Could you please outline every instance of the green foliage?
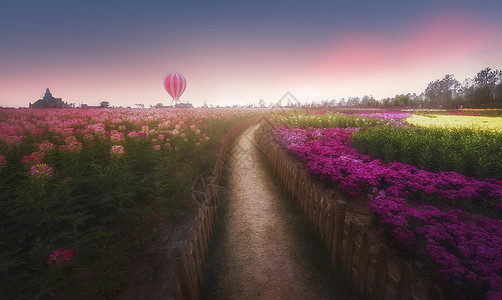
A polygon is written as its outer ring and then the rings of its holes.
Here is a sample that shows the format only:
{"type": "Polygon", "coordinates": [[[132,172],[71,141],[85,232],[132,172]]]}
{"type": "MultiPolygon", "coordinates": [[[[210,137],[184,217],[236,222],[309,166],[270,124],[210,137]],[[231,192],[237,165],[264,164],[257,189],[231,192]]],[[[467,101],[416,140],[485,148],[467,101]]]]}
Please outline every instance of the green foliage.
{"type": "Polygon", "coordinates": [[[491,178],[502,180],[502,134],[497,132],[464,128],[455,129],[447,128],[390,127],[379,127],[357,131],[352,136],[352,142],[354,147],[363,153],[389,161],[395,160],[420,167],[424,169],[437,172],[444,171],[454,171],[464,175],[480,179],[491,178]]]}
{"type": "MultiPolygon", "coordinates": [[[[154,214],[175,222],[186,206],[190,197],[192,180],[199,174],[212,171],[221,135],[240,120],[245,116],[225,119],[207,119],[201,124],[210,140],[195,146],[196,134],[187,130],[186,137],[191,139],[187,143],[182,136],[170,136],[171,148],[166,147],[156,150],[151,138],[128,138],[122,141],[126,154],[115,157],[109,152],[113,144],[109,138],[96,137],[91,141],[85,140],[82,133],[74,134],[82,144],[82,148],[77,152],[52,150],[44,155],[44,161],[54,169],[54,174],[47,178],[33,178],[30,174],[31,165],[21,162],[22,158],[37,150],[37,142],[50,141],[57,145],[64,145],[64,140],[47,132],[41,137],[27,136],[22,144],[13,149],[0,144],[1,153],[6,157],[7,164],[0,167],[0,293],[5,299],[26,299],[71,298],[77,295],[83,298],[110,298],[125,285],[125,281],[118,272],[139,250],[138,245],[151,231],[156,221],[149,217],[154,214]],[[57,266],[48,264],[49,254],[56,249],[70,249],[74,252],[71,265],[57,266]],[[178,145],[183,150],[175,150],[178,145]]],[[[142,128],[132,123],[123,122],[122,126],[139,132],[142,128]]],[[[107,123],[106,131],[112,130],[111,124],[107,123]]],[[[190,120],[185,120],[188,128],[190,120]]]]}

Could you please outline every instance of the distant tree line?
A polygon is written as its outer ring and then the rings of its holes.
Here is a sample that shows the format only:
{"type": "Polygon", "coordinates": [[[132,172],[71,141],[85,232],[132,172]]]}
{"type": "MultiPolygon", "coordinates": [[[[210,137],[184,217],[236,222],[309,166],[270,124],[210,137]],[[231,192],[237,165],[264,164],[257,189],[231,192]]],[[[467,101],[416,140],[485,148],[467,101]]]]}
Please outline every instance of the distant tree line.
{"type": "Polygon", "coordinates": [[[309,107],[318,106],[362,107],[393,107],[436,108],[502,108],[502,70],[493,70],[488,67],[477,73],[474,78],[468,78],[462,83],[455,79],[453,74],[447,74],[442,78],[429,83],[424,92],[418,95],[414,93],[402,94],[394,97],[377,100],[371,96],[342,98],[340,101],[333,100],[329,101],[320,101],[305,105],[309,107]]]}

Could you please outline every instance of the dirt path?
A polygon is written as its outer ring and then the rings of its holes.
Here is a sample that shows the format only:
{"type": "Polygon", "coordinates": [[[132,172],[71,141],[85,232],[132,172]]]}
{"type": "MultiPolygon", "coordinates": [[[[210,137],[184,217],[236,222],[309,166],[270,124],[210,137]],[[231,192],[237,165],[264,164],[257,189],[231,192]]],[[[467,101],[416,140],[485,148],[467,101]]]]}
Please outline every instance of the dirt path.
{"type": "Polygon", "coordinates": [[[316,236],[315,232],[303,217],[299,210],[295,209],[283,187],[270,171],[262,155],[254,145],[254,133],[258,126],[253,126],[242,134],[237,140],[229,156],[229,173],[227,181],[228,195],[220,210],[218,228],[214,237],[203,292],[203,298],[224,299],[358,299],[354,292],[348,289],[349,284],[332,272],[328,253],[316,236]]]}

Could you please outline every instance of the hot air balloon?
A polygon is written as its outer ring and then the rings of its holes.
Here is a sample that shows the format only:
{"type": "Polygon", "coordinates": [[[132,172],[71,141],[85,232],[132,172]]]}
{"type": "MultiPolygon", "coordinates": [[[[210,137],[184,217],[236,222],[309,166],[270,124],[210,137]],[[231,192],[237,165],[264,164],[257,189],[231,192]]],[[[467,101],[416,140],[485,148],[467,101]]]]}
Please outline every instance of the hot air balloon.
{"type": "Polygon", "coordinates": [[[166,76],[164,83],[164,86],[166,90],[171,96],[176,105],[178,102],[181,95],[182,95],[186,88],[186,79],[180,74],[176,73],[172,73],[166,76]]]}

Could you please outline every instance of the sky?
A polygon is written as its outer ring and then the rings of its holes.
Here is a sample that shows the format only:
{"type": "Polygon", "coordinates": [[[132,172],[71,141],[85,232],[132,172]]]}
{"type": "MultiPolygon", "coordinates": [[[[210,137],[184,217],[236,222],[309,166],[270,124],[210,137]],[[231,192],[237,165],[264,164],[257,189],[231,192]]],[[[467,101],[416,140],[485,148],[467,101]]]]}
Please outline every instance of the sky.
{"type": "Polygon", "coordinates": [[[423,92],[430,82],[452,73],[460,82],[487,67],[502,70],[502,0],[433,0],[411,1],[338,0],[214,1],[179,0],[135,1],[1,0],[0,5],[0,107],[24,107],[42,97],[47,87],[54,95],[69,103],[96,105],[106,100],[113,106],[171,104],[171,98],[163,86],[164,77],[173,72],[181,73],[187,80],[187,89],[180,99],[200,107],[205,101],[208,105],[257,104],[261,98],[267,103],[275,103],[288,91],[301,102],[337,99],[368,95],[380,99],[401,94],[423,92]]]}

